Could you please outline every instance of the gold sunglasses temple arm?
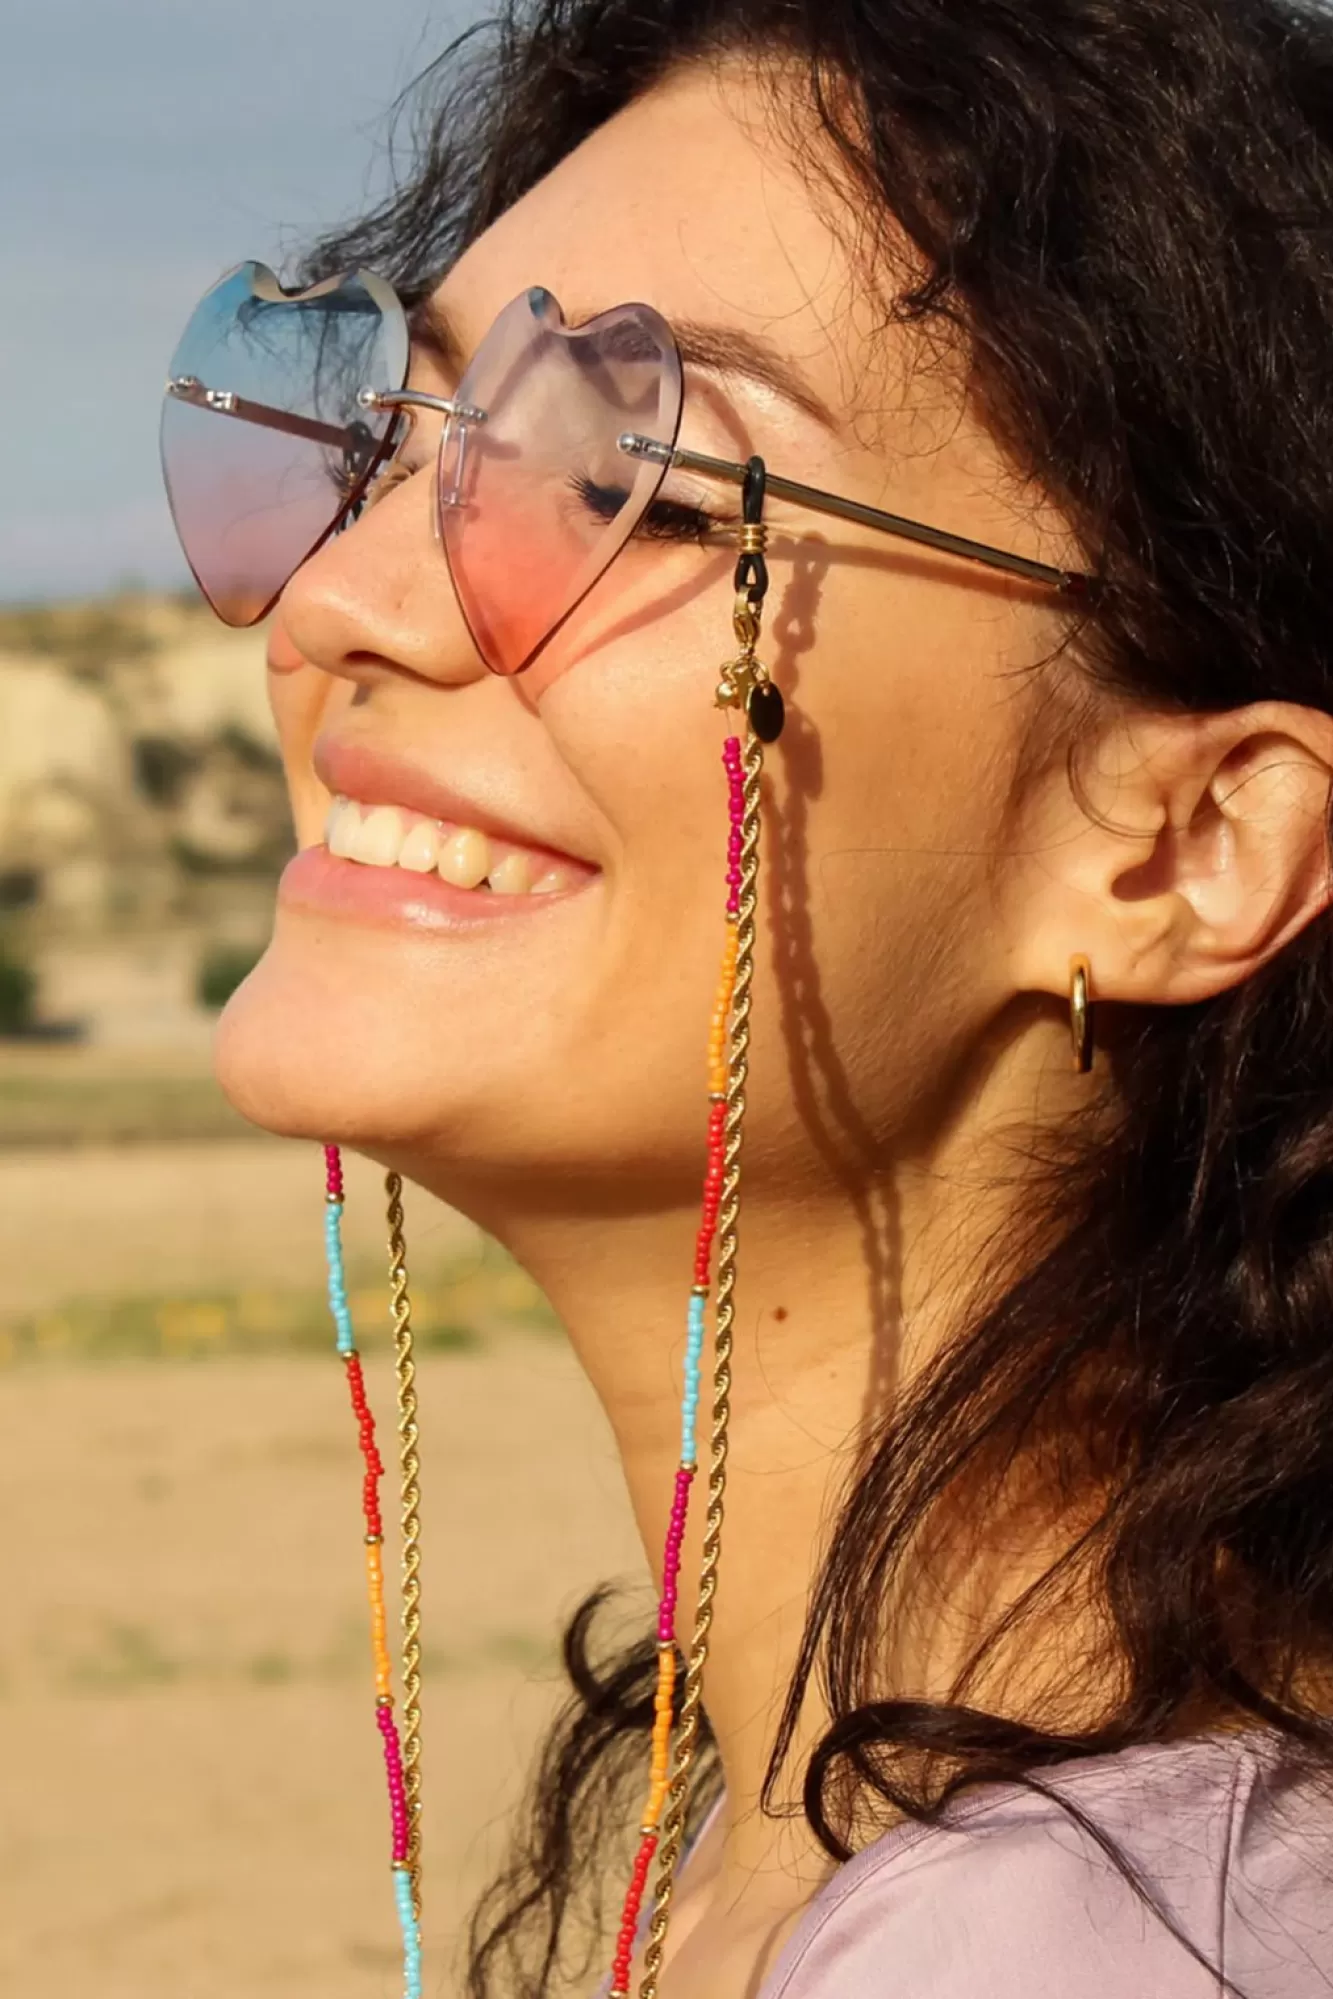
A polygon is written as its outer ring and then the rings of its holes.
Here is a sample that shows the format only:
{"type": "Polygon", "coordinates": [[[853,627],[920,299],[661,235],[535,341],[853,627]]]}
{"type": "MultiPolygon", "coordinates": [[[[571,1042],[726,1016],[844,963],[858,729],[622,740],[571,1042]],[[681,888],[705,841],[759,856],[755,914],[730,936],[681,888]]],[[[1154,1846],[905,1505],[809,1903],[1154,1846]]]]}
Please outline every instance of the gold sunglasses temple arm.
{"type": "MultiPolygon", "coordinates": [[[[1068,595],[1088,595],[1093,580],[1082,572],[1070,571],[985,544],[769,473],[766,480],[768,494],[823,514],[845,519],[881,532],[1050,587],[1068,595]]],[[[620,450],[630,457],[697,472],[740,486],[746,478],[746,466],[680,448],[669,447],[636,433],[626,432],[618,440],[620,450]]]]}

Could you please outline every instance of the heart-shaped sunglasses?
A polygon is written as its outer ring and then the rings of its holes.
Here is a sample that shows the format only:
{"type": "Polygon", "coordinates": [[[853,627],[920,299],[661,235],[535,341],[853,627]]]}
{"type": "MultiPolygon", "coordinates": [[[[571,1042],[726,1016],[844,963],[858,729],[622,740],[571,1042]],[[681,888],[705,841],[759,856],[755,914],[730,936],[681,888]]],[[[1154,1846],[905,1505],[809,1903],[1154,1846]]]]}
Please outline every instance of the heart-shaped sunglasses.
{"type": "MultiPolygon", "coordinates": [[[[590,591],[649,515],[668,471],[681,467],[710,480],[742,487],[747,466],[681,448],[677,442],[684,394],[682,361],[669,323],[649,305],[627,303],[571,328],[552,294],[534,286],[507,305],[483,338],[451,398],[405,388],[411,344],[407,316],[390,284],[362,271],[289,294],[267,267],[251,261],[222,278],[195,309],[171,362],[162,422],[162,463],[176,529],[195,578],[222,620],[235,626],[254,624],[271,609],[290,577],[356,510],[408,437],[414,410],[443,418],[436,473],[437,527],[460,606],[485,665],[505,676],[521,671],[590,591]]],[[[1069,594],[1087,592],[1089,578],[768,473],[767,494],[1069,594]]]]}

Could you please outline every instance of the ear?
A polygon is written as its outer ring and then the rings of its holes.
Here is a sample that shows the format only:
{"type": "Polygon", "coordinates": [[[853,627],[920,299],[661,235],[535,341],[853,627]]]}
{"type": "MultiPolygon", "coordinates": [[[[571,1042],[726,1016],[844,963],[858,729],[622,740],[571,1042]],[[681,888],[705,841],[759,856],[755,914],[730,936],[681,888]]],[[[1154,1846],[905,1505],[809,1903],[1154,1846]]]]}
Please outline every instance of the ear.
{"type": "Polygon", "coordinates": [[[1019,898],[1006,912],[1014,945],[1017,989],[1068,993],[1070,958],[1087,956],[1093,997],[1153,1005],[1201,1001],[1242,982],[1333,901],[1329,831],[1330,788],[1333,783],[1333,716],[1284,703],[1260,703],[1214,715],[1119,715],[1069,770],[1047,772],[1020,811],[1021,837],[1010,885],[1019,898]]]}

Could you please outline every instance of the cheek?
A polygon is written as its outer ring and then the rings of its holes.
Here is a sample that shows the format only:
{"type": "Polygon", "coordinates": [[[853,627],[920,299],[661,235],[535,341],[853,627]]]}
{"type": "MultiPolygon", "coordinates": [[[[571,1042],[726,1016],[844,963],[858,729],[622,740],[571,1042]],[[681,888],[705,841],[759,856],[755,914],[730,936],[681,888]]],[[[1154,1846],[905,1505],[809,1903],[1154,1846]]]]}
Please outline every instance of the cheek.
{"type": "MultiPolygon", "coordinates": [[[[540,700],[541,722],[552,747],[604,828],[601,880],[583,897],[502,934],[425,939],[384,935],[283,910],[270,953],[227,1011],[218,1047],[223,1084],[248,1116],[289,1133],[331,1137],[421,1162],[422,1177],[463,1207],[499,1177],[512,1187],[525,1175],[585,1186],[613,1174],[619,1199],[630,1181],[676,1188],[682,1201],[695,1192],[706,1111],[705,1055],[713,994],[725,935],[727,791],[721,751],[727,724],[712,705],[715,647],[677,646],[674,632],[656,646],[610,651],[559,677],[540,700]]],[[[276,691],[294,758],[311,734],[310,687],[284,684],[276,691]]]]}
{"type": "Polygon", "coordinates": [[[275,661],[275,646],[271,638],[268,682],[270,703],[275,720],[298,843],[303,848],[321,841],[330,795],[317,778],[310,763],[315,739],[332,711],[351,702],[352,686],[303,662],[283,648],[275,661]]]}
{"type": "Polygon", "coordinates": [[[994,868],[1025,710],[1014,679],[997,670],[995,607],[990,600],[924,583],[918,588],[835,578],[820,607],[818,648],[776,664],[790,699],[785,734],[770,756],[764,858],[771,972],[768,1023],[757,1009],[756,1032],[773,1042],[756,1075],[778,1075],[820,1145],[851,1161],[887,1141],[955,1062],[959,1045],[998,1002],[994,868]]]}
{"type": "MultiPolygon", "coordinates": [[[[605,832],[602,882],[518,939],[415,941],[283,915],[270,956],[229,1010],[222,1037],[223,1081],[257,1122],[393,1153],[458,1205],[524,1175],[549,1185],[669,1186],[683,1201],[696,1192],[704,1129],[708,1025],[726,932],[728,796],[721,746],[739,720],[712,707],[718,660],[728,651],[728,594],[711,592],[668,623],[573,663],[535,696],[542,730],[605,832]]],[[[950,1044],[986,997],[981,969],[989,873],[1013,749],[1016,707],[972,603],[952,612],[898,590],[886,621],[882,579],[857,577],[826,592],[807,652],[775,615],[765,652],[791,701],[788,729],[767,760],[752,1098],[753,1168],[783,1178],[873,1149],[947,1062],[950,1044]]],[[[304,838],[318,838],[323,803],[307,767],[314,734],[349,687],[304,668],[274,677],[274,700],[304,838]]]]}

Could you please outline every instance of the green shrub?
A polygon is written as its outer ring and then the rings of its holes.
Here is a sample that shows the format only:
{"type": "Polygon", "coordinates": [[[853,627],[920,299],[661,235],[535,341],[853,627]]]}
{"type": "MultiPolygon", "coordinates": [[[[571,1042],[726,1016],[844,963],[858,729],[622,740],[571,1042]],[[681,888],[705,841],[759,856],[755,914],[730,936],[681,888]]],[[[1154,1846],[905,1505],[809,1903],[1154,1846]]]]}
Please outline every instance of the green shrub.
{"type": "Polygon", "coordinates": [[[212,1011],[222,1008],[258,962],[263,948],[222,944],[208,946],[201,958],[196,976],[195,993],[198,1003],[212,1011]]]}
{"type": "Polygon", "coordinates": [[[33,1025],[38,980],[32,966],[11,947],[0,941],[0,1035],[16,1035],[27,1031],[33,1025]]]}

